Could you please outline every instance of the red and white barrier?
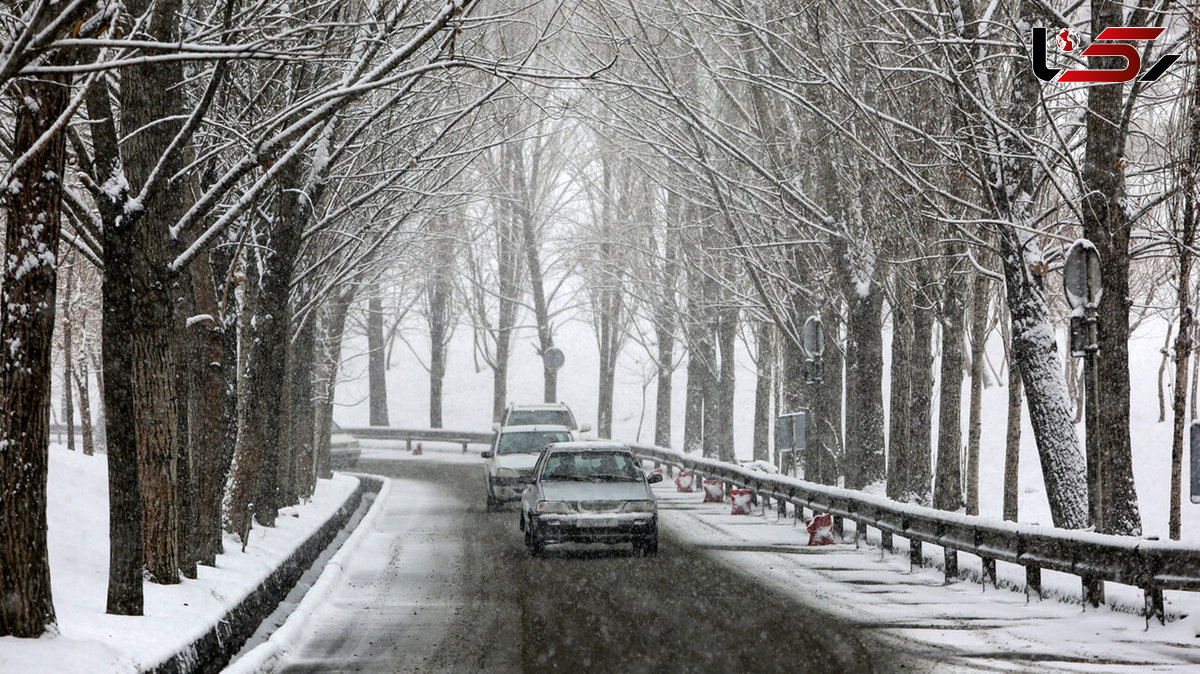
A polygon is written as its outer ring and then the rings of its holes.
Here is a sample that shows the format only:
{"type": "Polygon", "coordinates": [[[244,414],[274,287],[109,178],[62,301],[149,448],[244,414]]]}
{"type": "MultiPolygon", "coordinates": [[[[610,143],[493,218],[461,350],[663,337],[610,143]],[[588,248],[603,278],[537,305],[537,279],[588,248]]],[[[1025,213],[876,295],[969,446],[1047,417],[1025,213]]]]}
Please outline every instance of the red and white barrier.
{"type": "Polygon", "coordinates": [[[690,471],[682,470],[676,475],[675,482],[678,492],[685,492],[689,493],[694,491],[694,474],[690,471]]]}
{"type": "Polygon", "coordinates": [[[724,495],[725,487],[723,482],[719,480],[709,479],[703,480],[703,487],[705,495],[703,502],[707,503],[712,502],[720,503],[724,501],[724,495]]]}
{"type": "Polygon", "coordinates": [[[729,493],[731,498],[732,508],[731,515],[752,515],[751,507],[754,495],[753,491],[748,489],[731,489],[729,493]]]}
{"type": "Polygon", "coordinates": [[[835,544],[833,533],[833,517],[829,514],[814,515],[814,517],[806,521],[806,527],[810,535],[809,544],[811,546],[835,544]]]}

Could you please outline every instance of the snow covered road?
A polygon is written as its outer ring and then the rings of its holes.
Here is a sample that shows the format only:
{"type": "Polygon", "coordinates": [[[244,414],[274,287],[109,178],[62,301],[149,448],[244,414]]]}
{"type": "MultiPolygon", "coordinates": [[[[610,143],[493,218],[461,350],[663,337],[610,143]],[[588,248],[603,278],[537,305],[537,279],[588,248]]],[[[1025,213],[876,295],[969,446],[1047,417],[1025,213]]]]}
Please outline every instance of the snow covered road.
{"type": "Polygon", "coordinates": [[[366,460],[358,469],[395,478],[390,496],[329,604],[309,621],[307,638],[280,663],[283,672],[614,671],[921,671],[930,668],[892,650],[875,632],[859,630],[853,621],[820,610],[784,593],[774,592],[667,533],[658,558],[644,559],[613,551],[552,553],[548,559],[531,559],[516,528],[516,511],[485,514],[480,465],[460,462],[366,460]]]}

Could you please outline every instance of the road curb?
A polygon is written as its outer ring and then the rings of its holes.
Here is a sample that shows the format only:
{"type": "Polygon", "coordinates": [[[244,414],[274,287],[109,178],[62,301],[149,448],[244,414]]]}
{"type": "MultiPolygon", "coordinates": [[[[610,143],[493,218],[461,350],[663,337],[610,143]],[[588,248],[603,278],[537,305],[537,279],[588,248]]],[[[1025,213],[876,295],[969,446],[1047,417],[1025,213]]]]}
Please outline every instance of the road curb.
{"type": "Polygon", "coordinates": [[[271,614],[305,572],[345,525],[351,516],[359,507],[365,493],[376,493],[385,488],[385,481],[379,478],[358,475],[359,484],[333,515],[291,553],[276,569],[203,635],[169,658],[145,670],[153,674],[183,674],[220,672],[255,631],[264,618],[271,614]]]}
{"type": "Polygon", "coordinates": [[[326,604],[336,585],[344,579],[347,562],[356,552],[383,510],[392,485],[391,479],[359,477],[381,482],[375,502],[340,548],[326,564],[322,573],[285,622],[263,643],[244,654],[224,670],[225,674],[246,674],[267,671],[298,643],[302,630],[307,626],[314,611],[326,604]]]}

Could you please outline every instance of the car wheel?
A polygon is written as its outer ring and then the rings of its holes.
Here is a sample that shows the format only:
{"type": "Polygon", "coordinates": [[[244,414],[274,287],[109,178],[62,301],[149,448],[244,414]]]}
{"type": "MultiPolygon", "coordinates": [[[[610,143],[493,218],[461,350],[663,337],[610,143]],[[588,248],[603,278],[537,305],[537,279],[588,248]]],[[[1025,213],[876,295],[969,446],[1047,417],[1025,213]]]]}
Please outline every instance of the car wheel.
{"type": "Polygon", "coordinates": [[[500,505],[498,500],[489,492],[487,495],[486,512],[494,512],[498,511],[500,505]]]}
{"type": "Polygon", "coordinates": [[[525,527],[525,542],[528,549],[533,557],[542,557],[545,552],[545,543],[541,536],[536,533],[535,528],[532,522],[528,522],[525,527]]]}
{"type": "Polygon", "coordinates": [[[635,550],[643,557],[653,557],[657,554],[658,548],[658,540],[656,535],[652,535],[635,544],[635,550]]]}

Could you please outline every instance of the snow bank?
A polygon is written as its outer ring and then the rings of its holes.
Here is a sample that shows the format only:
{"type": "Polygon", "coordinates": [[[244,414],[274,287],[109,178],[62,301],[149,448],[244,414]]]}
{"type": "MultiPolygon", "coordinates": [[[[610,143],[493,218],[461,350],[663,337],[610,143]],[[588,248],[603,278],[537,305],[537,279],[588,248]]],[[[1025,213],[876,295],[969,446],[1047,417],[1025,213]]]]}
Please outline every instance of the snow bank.
{"type": "Polygon", "coordinates": [[[336,511],[357,487],[358,479],[338,474],[331,480],[320,480],[312,501],[300,506],[281,509],[276,527],[253,529],[244,555],[236,538],[228,537],[216,567],[199,567],[197,579],[170,586],[145,583],[145,617],[110,616],[105,613],[109,553],[106,456],[88,457],[53,444],[50,451],[48,527],[52,590],[60,633],[36,639],[0,638],[0,670],[7,673],[136,672],[166,660],[209,631],[336,511]]]}
{"type": "Polygon", "coordinates": [[[384,509],[391,490],[391,482],[385,479],[384,484],[368,513],[363,518],[350,536],[325,566],[320,576],[285,622],[271,635],[267,641],[244,653],[224,670],[225,674],[251,674],[269,669],[299,643],[314,614],[328,602],[333,591],[344,579],[347,567],[384,509]]]}

